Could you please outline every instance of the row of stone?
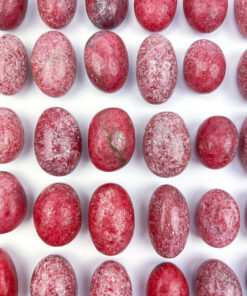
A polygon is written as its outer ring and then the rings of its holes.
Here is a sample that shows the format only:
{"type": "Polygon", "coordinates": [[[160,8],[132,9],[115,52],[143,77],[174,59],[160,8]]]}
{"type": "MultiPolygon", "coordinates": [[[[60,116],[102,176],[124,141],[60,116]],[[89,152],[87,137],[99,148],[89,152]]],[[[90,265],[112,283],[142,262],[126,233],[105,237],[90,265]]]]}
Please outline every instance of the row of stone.
{"type": "MultiPolygon", "coordinates": [[[[59,107],[54,107],[45,110],[38,120],[35,131],[34,144],[35,153],[40,166],[48,173],[55,176],[63,176],[72,172],[76,167],[81,157],[82,147],[81,132],[76,120],[67,110],[59,107]]],[[[183,120],[178,114],[171,112],[162,112],[153,116],[146,126],[143,139],[143,154],[147,165],[152,172],[161,177],[172,177],[182,173],[190,161],[191,153],[191,139],[187,128],[183,120]]],[[[127,113],[119,108],[107,108],[97,113],[91,121],[88,134],[88,146],[90,159],[97,168],[106,172],[116,171],[126,165],[131,159],[135,149],[135,130],[133,122],[127,113]]],[[[196,139],[196,152],[201,162],[210,169],[220,169],[229,164],[235,157],[239,148],[238,132],[233,122],[224,116],[212,116],[203,122],[199,128],[196,139]]],[[[24,132],[22,124],[18,116],[11,110],[7,108],[0,108],[0,142],[1,146],[0,157],[0,163],[7,163],[15,159],[22,151],[24,144],[24,132]]],[[[247,169],[247,121],[245,121],[241,131],[241,155],[243,164],[247,169]]]]}
{"type": "MultiPolygon", "coordinates": [[[[32,296],[57,295],[63,295],[78,296],[77,280],[76,275],[72,266],[64,257],[57,255],[51,255],[42,259],[37,265],[33,272],[30,284],[30,292],[32,296]]],[[[195,286],[195,296],[202,296],[206,295],[211,296],[229,295],[242,296],[242,291],[241,286],[237,277],[230,267],[223,262],[218,260],[207,260],[201,264],[196,273],[195,286]]],[[[131,280],[125,268],[119,263],[115,261],[104,261],[95,271],[91,279],[89,296],[107,295],[133,296],[131,280]]],[[[175,264],[169,263],[162,263],[153,269],[147,282],[146,291],[146,296],[157,296],[161,294],[165,296],[170,295],[174,295],[189,296],[190,294],[187,281],[183,273],[175,264]]],[[[14,263],[8,253],[0,248],[0,281],[5,283],[4,287],[0,287],[3,296],[18,296],[18,275],[14,263]],[[7,295],[4,291],[8,291],[7,295]]],[[[80,295],[86,295],[85,289],[80,295]]]]}
{"type": "MultiPolygon", "coordinates": [[[[200,0],[184,0],[184,13],[187,20],[193,29],[203,33],[209,33],[217,29],[223,22],[226,16],[228,7],[228,0],[204,0],[202,4],[200,0]]],[[[153,32],[160,31],[168,27],[174,18],[177,6],[177,0],[169,0],[163,1],[159,0],[153,1],[134,0],[134,8],[136,17],[140,24],[146,29],[153,32]]],[[[103,29],[112,29],[120,25],[126,17],[128,6],[128,0],[85,0],[86,10],[89,18],[96,27],[103,29]]],[[[45,24],[54,29],[60,29],[68,25],[74,16],[77,5],[77,0],[63,1],[58,2],[53,0],[37,0],[38,9],[41,17],[45,24]]],[[[28,0],[16,0],[12,1],[4,0],[1,6],[0,13],[1,14],[0,29],[5,30],[12,29],[20,25],[25,16],[28,0]]],[[[241,33],[245,36],[247,35],[247,23],[246,19],[247,11],[247,0],[235,0],[234,3],[235,16],[237,25],[241,33]]]]}

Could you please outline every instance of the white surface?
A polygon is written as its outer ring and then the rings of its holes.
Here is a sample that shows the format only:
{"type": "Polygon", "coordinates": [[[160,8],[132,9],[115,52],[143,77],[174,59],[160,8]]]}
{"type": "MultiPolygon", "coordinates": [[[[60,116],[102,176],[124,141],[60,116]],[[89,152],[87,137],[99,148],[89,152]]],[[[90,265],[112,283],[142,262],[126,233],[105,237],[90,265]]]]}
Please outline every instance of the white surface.
{"type": "MultiPolygon", "coordinates": [[[[129,10],[126,21],[114,31],[122,37],[128,50],[130,65],[128,80],[124,87],[117,93],[107,94],[96,89],[90,82],[86,74],[83,59],[83,52],[87,39],[98,30],[87,17],[83,0],[78,0],[77,12],[71,23],[63,31],[71,41],[77,54],[78,68],[76,80],[72,89],[66,96],[57,99],[51,98],[41,93],[32,79],[30,71],[26,85],[20,93],[12,97],[0,96],[1,106],[12,108],[21,118],[25,131],[25,146],[22,155],[10,164],[1,165],[1,170],[8,170],[17,176],[25,188],[28,199],[28,213],[24,222],[15,230],[8,234],[1,235],[1,246],[9,252],[15,262],[19,277],[19,296],[29,295],[30,278],[37,263],[45,256],[57,253],[67,258],[75,269],[78,281],[79,295],[89,295],[90,278],[97,266],[104,261],[110,259],[117,260],[125,266],[131,278],[133,287],[133,296],[145,296],[146,283],[151,270],[159,263],[166,261],[155,252],[150,242],[147,231],[147,214],[149,201],[153,192],[159,185],[168,184],[176,186],[184,195],[189,205],[191,218],[191,226],[189,238],[184,251],[176,258],[170,261],[178,265],[185,274],[189,284],[191,295],[194,295],[193,282],[196,270],[203,260],[211,258],[218,258],[229,264],[239,277],[243,290],[243,295],[246,295],[247,250],[247,230],[246,221],[247,195],[247,174],[242,167],[238,156],[228,167],[214,171],[201,165],[194,154],[194,142],[197,129],[204,119],[213,115],[226,115],[233,121],[239,130],[247,112],[247,102],[242,99],[236,87],[236,69],[239,58],[247,46],[246,40],[240,34],[236,28],[233,11],[233,0],[229,1],[228,15],[223,25],[216,31],[210,34],[203,35],[192,30],[187,23],[183,14],[182,0],[179,0],[176,15],[171,25],[161,33],[169,38],[173,45],[177,56],[179,69],[178,82],[173,96],[167,103],[155,106],[147,103],[141,96],[138,90],[135,77],[135,65],[138,48],[149,32],[142,29],[136,20],[133,7],[133,0],[130,0],[129,10]],[[87,210],[90,197],[97,187],[105,182],[116,182],[123,186],[131,196],[135,209],[136,225],[133,239],[127,249],[118,256],[108,257],[101,254],[95,249],[89,235],[87,223],[87,210]],[[63,177],[53,177],[44,172],[39,166],[35,158],[33,146],[33,136],[36,123],[42,111],[51,106],[61,106],[71,112],[80,124],[83,140],[83,156],[77,168],[70,175],[63,177]],[[192,158],[186,170],[177,177],[166,179],[159,178],[150,172],[144,162],[142,154],[142,138],[145,126],[151,116],[161,111],[175,111],[183,117],[189,129],[193,146],[192,158]],[[59,248],[50,247],[40,240],[33,226],[32,210],[35,199],[44,188],[53,182],[65,182],[73,186],[80,196],[83,209],[83,226],[78,236],[69,245],[59,248]],[[90,121],[95,113],[107,107],[120,107],[127,111],[133,120],[136,131],[136,149],[131,162],[121,170],[111,173],[101,172],[94,167],[89,158],[87,148],[87,132],[90,121]],[[229,246],[223,249],[214,249],[203,242],[196,232],[194,218],[197,204],[204,193],[213,188],[225,189],[237,200],[241,214],[241,224],[240,231],[235,241],[229,246]],[[223,83],[216,91],[208,95],[200,95],[190,91],[183,81],[182,69],[184,54],[192,42],[203,37],[216,42],[222,49],[227,61],[227,72],[223,83]]],[[[21,26],[11,32],[21,38],[30,54],[35,42],[41,34],[49,30],[39,17],[35,0],[29,0],[27,15],[21,26]]]]}

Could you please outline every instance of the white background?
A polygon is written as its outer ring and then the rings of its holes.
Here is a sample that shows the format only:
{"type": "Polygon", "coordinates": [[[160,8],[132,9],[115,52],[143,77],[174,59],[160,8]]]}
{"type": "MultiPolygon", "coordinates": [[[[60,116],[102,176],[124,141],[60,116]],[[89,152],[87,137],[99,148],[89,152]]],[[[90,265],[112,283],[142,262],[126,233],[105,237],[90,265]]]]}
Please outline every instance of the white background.
{"type": "MultiPolygon", "coordinates": [[[[148,104],[141,96],[138,90],[135,77],[135,67],[137,52],[141,43],[149,34],[136,21],[133,6],[133,0],[130,1],[128,15],[123,24],[113,31],[121,36],[126,45],[129,55],[130,68],[127,82],[121,90],[112,94],[103,93],[91,84],[86,74],[83,59],[84,46],[89,37],[98,30],[88,19],[83,0],[79,0],[75,17],[69,25],[61,31],[70,39],[76,51],[78,66],[76,80],[70,92],[63,97],[55,99],[42,94],[35,84],[29,71],[27,83],[20,93],[11,97],[0,96],[0,106],[12,108],[21,118],[25,131],[25,146],[21,155],[14,161],[8,164],[1,165],[1,169],[9,171],[17,176],[23,185],[27,194],[28,204],[28,212],[24,221],[16,230],[1,236],[0,246],[10,253],[15,263],[19,278],[19,296],[29,295],[30,278],[37,263],[44,257],[50,254],[59,254],[68,259],[74,268],[77,276],[79,295],[89,295],[90,279],[96,267],[105,260],[112,259],[117,260],[125,266],[132,281],[134,296],[145,296],[146,283],[151,270],[159,263],[166,261],[155,252],[149,240],[147,229],[147,214],[149,201],[154,189],[163,184],[175,185],[184,195],[189,205],[191,220],[190,234],[184,251],[176,258],[171,260],[181,268],[187,278],[191,294],[194,295],[193,282],[197,268],[205,259],[218,258],[230,265],[240,280],[243,290],[243,295],[246,295],[247,257],[247,224],[246,220],[247,198],[247,175],[241,164],[239,156],[227,167],[214,171],[205,167],[198,161],[194,152],[194,143],[197,129],[204,119],[213,115],[225,115],[233,121],[239,130],[247,114],[247,103],[239,94],[236,84],[236,69],[239,58],[247,46],[247,41],[238,31],[235,24],[232,0],[230,0],[227,17],[223,25],[213,33],[205,35],[192,30],[187,23],[183,13],[182,0],[179,0],[175,17],[171,25],[161,33],[171,40],[177,56],[179,69],[177,86],[173,95],[168,102],[157,106],[148,104]],[[87,215],[89,200],[95,189],[106,182],[116,182],[126,189],[133,201],[135,211],[136,225],[133,239],[127,249],[118,256],[110,257],[104,256],[95,249],[88,232],[87,215]],[[78,166],[70,175],[63,177],[50,176],[39,167],[34,154],[33,143],[33,136],[36,123],[41,114],[47,107],[60,106],[71,112],[77,120],[81,129],[83,141],[83,154],[78,166]],[[175,111],[184,118],[190,133],[193,147],[192,157],[187,169],[177,177],[166,179],[160,178],[151,173],[146,166],[142,154],[142,139],[145,125],[153,115],[162,111],[175,111]],[[119,107],[128,112],[134,123],[136,131],[136,147],[134,155],[129,164],[120,170],[112,173],[105,173],[95,168],[89,158],[87,148],[87,133],[89,124],[94,114],[107,107],[119,107]],[[33,204],[39,193],[47,186],[56,182],[65,182],[73,186],[80,196],[83,212],[82,228],[78,236],[67,246],[54,248],[43,243],[35,231],[32,218],[33,204]],[[229,246],[223,249],[215,249],[205,244],[197,234],[194,220],[197,205],[203,193],[215,187],[228,191],[236,200],[240,208],[241,226],[236,240],[229,246]],[[221,86],[211,94],[202,95],[192,92],[184,83],[182,69],[184,54],[193,41],[203,38],[207,38],[217,43],[223,50],[227,63],[227,70],[225,78],[221,86]]],[[[39,36],[50,29],[44,24],[39,16],[35,0],[29,0],[28,9],[24,22],[16,29],[10,32],[21,38],[27,49],[30,58],[32,49],[39,36]]]]}

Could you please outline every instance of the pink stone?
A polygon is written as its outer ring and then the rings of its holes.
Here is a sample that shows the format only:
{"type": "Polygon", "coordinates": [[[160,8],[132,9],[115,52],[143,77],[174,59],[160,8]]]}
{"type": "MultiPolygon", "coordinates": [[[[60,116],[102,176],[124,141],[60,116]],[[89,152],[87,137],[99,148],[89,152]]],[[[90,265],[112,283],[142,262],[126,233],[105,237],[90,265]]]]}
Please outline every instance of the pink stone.
{"type": "Polygon", "coordinates": [[[177,80],[177,63],[176,56],[170,41],[163,36],[159,34],[152,34],[143,41],[139,50],[137,60],[136,71],[137,83],[140,91],[145,100],[150,103],[155,104],[160,104],[167,101],[171,96],[175,88],[177,80]]]}
{"type": "Polygon", "coordinates": [[[15,176],[7,172],[2,171],[0,174],[0,234],[6,233],[11,231],[18,227],[21,224],[25,217],[27,208],[27,201],[25,192],[21,184],[15,176]]]}
{"type": "Polygon", "coordinates": [[[22,22],[26,14],[28,0],[0,0],[0,16],[1,14],[0,21],[0,30],[8,30],[13,29],[19,26],[22,22]]]}
{"type": "Polygon", "coordinates": [[[94,273],[91,281],[90,292],[90,296],[104,296],[108,295],[125,296],[132,296],[132,289],[131,282],[126,270],[122,265],[115,261],[106,261],[99,266],[94,273]]]}
{"type": "Polygon", "coordinates": [[[227,13],[228,5],[228,0],[184,0],[183,3],[184,9],[184,13],[188,22],[192,28],[200,32],[204,33],[208,33],[212,32],[221,26],[221,25],[225,19],[227,13]]]}
{"type": "Polygon", "coordinates": [[[155,268],[150,275],[149,279],[148,279],[146,296],[183,296],[189,296],[189,290],[186,278],[180,269],[175,265],[171,263],[162,263],[155,268]]]}
{"type": "Polygon", "coordinates": [[[77,282],[75,273],[72,267],[68,261],[64,258],[58,255],[50,255],[41,260],[36,267],[33,273],[31,281],[30,288],[31,296],[77,296],[77,282]]]}
{"type": "Polygon", "coordinates": [[[101,111],[95,115],[90,124],[88,136],[88,146],[90,158],[96,167],[104,171],[114,171],[126,165],[132,157],[135,146],[135,132],[132,120],[124,110],[117,108],[109,108],[101,111]]]}
{"type": "Polygon", "coordinates": [[[215,90],[219,87],[223,80],[225,76],[226,68],[226,63],[224,55],[222,51],[218,45],[211,41],[204,39],[196,41],[192,44],[186,53],[184,60],[184,77],[185,81],[190,88],[195,91],[199,93],[209,93],[215,90]]]}
{"type": "Polygon", "coordinates": [[[26,81],[28,68],[28,58],[26,50],[23,44],[20,39],[13,35],[9,34],[6,34],[0,37],[0,93],[4,95],[13,95],[19,92],[23,87],[26,81]]]}
{"type": "Polygon", "coordinates": [[[188,131],[182,118],[174,112],[162,112],[153,116],[147,125],[145,131],[143,141],[143,148],[144,158],[149,169],[158,176],[167,178],[175,176],[183,172],[189,162],[191,154],[191,143],[188,131]]]}
{"type": "Polygon", "coordinates": [[[72,172],[76,167],[81,157],[82,143],[80,130],[76,120],[67,110],[59,107],[54,107],[45,110],[41,115],[36,126],[34,140],[34,145],[36,157],[41,168],[51,175],[58,176],[63,176],[72,172]]]}
{"type": "Polygon", "coordinates": [[[217,169],[222,168],[229,164],[235,157],[238,149],[238,133],[236,128],[232,121],[225,117],[221,116],[212,116],[203,122],[199,128],[197,133],[196,142],[196,152],[198,157],[205,166],[212,169],[217,169]]]}
{"type": "Polygon", "coordinates": [[[32,52],[31,61],[31,65],[33,77],[37,85],[43,93],[49,96],[54,97],[58,97],[66,94],[71,88],[74,82],[76,74],[76,58],[74,50],[71,43],[65,35],[60,32],[56,31],[51,31],[41,35],[35,44],[32,52]]]}
{"type": "Polygon", "coordinates": [[[124,20],[126,16],[128,9],[128,0],[86,0],[86,8],[88,16],[92,22],[95,26],[101,29],[112,29],[120,25],[124,20]]]}
{"type": "Polygon", "coordinates": [[[108,31],[101,31],[94,34],[88,41],[85,48],[84,54],[84,58],[86,70],[89,78],[92,83],[98,88],[103,91],[108,92],[114,92],[120,89],[124,84],[127,78],[129,65],[128,60],[128,56],[126,48],[121,38],[116,34],[112,32],[108,31]]]}
{"type": "Polygon", "coordinates": [[[0,108],[0,148],[1,146],[0,153],[0,163],[7,163],[17,158],[21,152],[23,148],[24,144],[24,132],[22,124],[18,116],[11,109],[5,108],[0,108]]]}
{"type": "Polygon", "coordinates": [[[54,29],[60,29],[68,25],[71,21],[74,16],[76,10],[77,4],[77,0],[38,0],[37,3],[39,12],[41,17],[45,24],[54,29]]]}
{"type": "Polygon", "coordinates": [[[195,286],[195,296],[220,296],[227,295],[242,296],[242,290],[239,281],[234,273],[226,264],[219,260],[208,260],[203,263],[199,268],[197,272],[195,286]]]}
{"type": "Polygon", "coordinates": [[[82,215],[80,201],[78,196],[74,189],[68,185],[63,183],[55,183],[45,188],[38,197],[35,203],[33,213],[34,222],[36,230],[40,238],[47,244],[53,246],[63,246],[71,242],[76,236],[80,230],[82,219],[82,215]]]}
{"type": "Polygon", "coordinates": [[[244,37],[247,37],[247,0],[234,0],[234,6],[235,18],[237,26],[239,30],[244,37]]]}
{"type": "Polygon", "coordinates": [[[94,244],[98,251],[106,255],[110,256],[119,254],[125,249],[132,239],[134,228],[134,209],[130,198],[126,191],[120,186],[116,184],[104,184],[95,191],[91,199],[89,207],[88,221],[90,234],[94,244]]]}
{"type": "Polygon", "coordinates": [[[236,237],[238,233],[240,225],[240,215],[238,206],[235,200],[226,192],[218,189],[213,189],[215,190],[211,190],[204,195],[200,201],[197,210],[196,222],[198,231],[203,240],[208,244],[213,247],[217,248],[221,248],[231,244],[236,237]]]}
{"type": "Polygon", "coordinates": [[[18,296],[18,278],[14,263],[13,262],[10,256],[2,249],[0,249],[0,284],[1,282],[0,289],[0,295],[3,296],[18,296]]]}
{"type": "Polygon", "coordinates": [[[177,0],[135,0],[134,3],[135,14],[138,21],[144,28],[150,31],[155,32],[160,31],[168,27],[172,21],[174,17],[176,11],[177,5],[177,0]]]}
{"type": "Polygon", "coordinates": [[[187,241],[188,236],[189,232],[189,225],[190,223],[188,207],[186,201],[183,196],[175,187],[168,185],[163,185],[156,190],[153,195],[150,202],[149,209],[149,217],[148,221],[149,229],[149,235],[153,246],[159,255],[165,258],[171,258],[175,257],[180,254],[183,250],[187,241]]]}

